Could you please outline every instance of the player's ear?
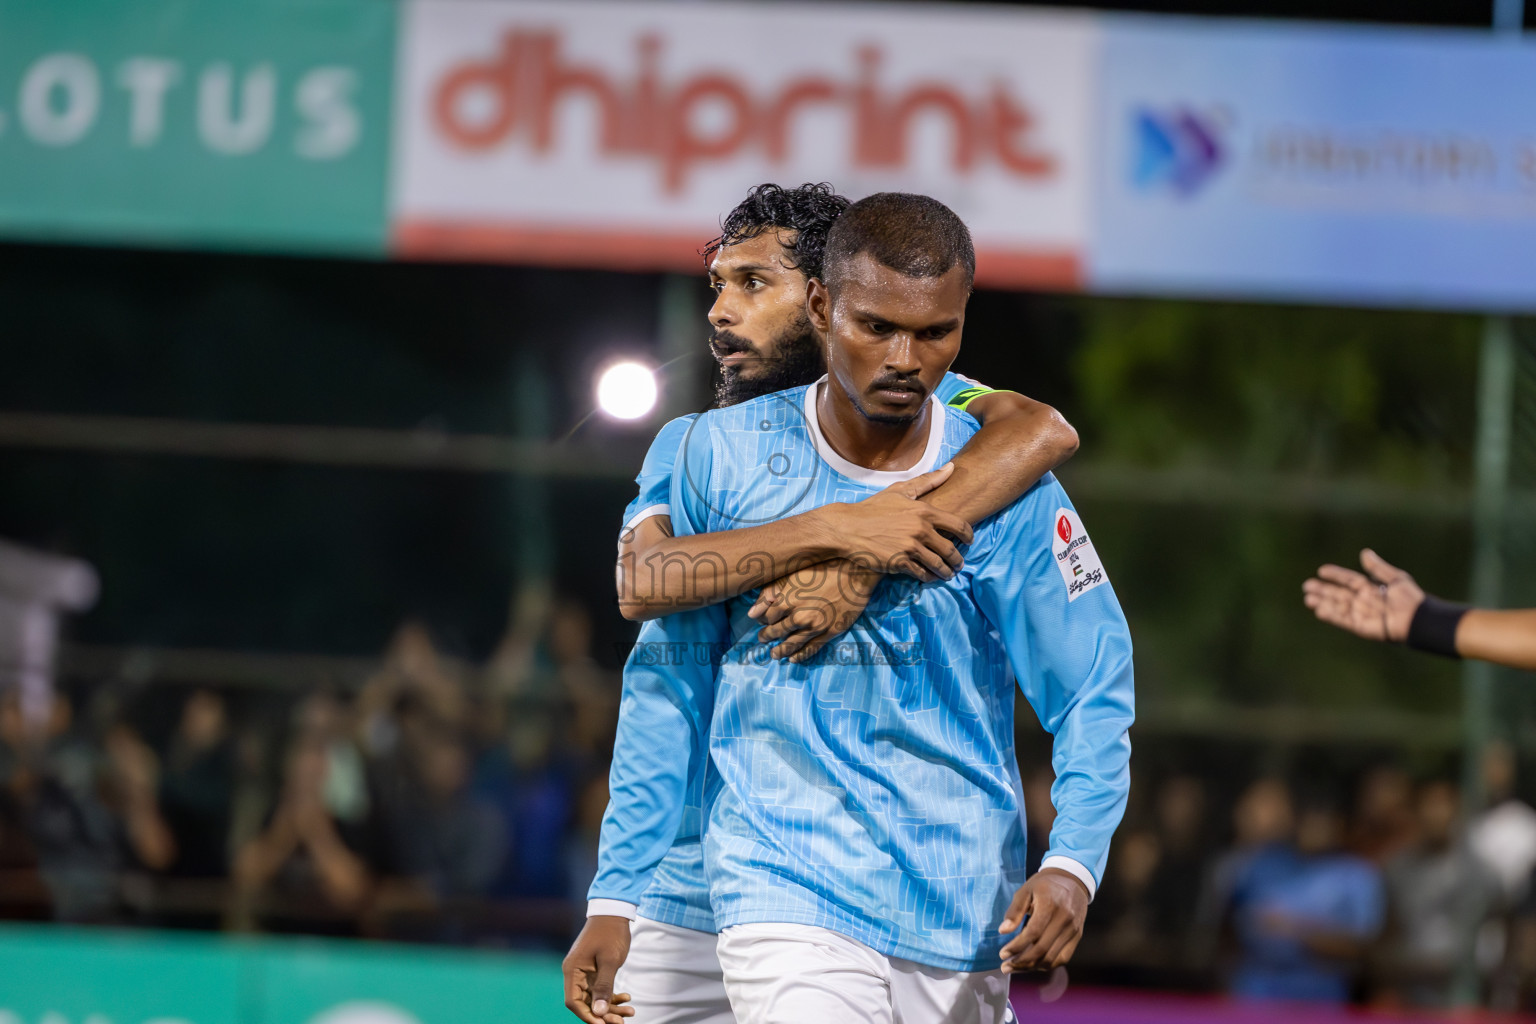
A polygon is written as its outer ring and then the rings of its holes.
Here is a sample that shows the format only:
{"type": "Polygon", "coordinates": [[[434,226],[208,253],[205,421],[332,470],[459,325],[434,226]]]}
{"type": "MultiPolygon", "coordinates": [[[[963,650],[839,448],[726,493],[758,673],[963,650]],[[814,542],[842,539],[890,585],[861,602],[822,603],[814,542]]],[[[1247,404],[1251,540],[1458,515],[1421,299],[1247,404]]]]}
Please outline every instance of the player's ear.
{"type": "Polygon", "coordinates": [[[830,311],[831,303],[830,294],[825,283],[820,278],[811,278],[807,284],[807,314],[814,328],[824,335],[830,330],[830,311]]]}

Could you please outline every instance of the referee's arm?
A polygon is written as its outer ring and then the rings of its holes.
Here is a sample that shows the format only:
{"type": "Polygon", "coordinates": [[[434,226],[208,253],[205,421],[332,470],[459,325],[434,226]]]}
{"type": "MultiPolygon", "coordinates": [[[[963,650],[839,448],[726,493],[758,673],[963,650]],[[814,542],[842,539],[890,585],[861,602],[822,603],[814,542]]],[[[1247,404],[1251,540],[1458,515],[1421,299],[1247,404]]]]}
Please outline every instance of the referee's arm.
{"type": "Polygon", "coordinates": [[[1368,548],[1361,552],[1362,572],[1330,564],[1320,567],[1316,576],[1303,583],[1304,602],[1319,620],[1367,639],[1404,644],[1412,648],[1455,658],[1472,658],[1519,669],[1536,671],[1536,609],[1508,610],[1480,609],[1445,601],[1424,592],[1409,573],[1392,565],[1368,548]]]}

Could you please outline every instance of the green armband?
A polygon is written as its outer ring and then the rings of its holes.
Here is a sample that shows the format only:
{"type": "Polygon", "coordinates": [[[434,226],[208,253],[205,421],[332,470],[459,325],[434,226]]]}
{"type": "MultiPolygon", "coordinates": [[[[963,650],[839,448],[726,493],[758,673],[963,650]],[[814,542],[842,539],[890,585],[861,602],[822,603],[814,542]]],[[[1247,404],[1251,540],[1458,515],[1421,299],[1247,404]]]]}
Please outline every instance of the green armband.
{"type": "Polygon", "coordinates": [[[968,405],[976,399],[988,394],[996,393],[996,389],[981,387],[971,387],[959,392],[950,399],[948,406],[964,412],[968,405]]]}

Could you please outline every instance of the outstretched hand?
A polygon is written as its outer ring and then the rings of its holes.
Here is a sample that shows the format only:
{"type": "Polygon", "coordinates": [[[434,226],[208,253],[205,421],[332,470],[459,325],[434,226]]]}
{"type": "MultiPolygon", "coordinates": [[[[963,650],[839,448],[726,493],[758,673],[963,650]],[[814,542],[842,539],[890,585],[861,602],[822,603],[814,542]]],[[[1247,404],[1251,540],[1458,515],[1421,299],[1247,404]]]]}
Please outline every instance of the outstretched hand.
{"type": "Polygon", "coordinates": [[[1426,596],[1409,573],[1390,564],[1370,549],[1364,549],[1360,557],[1365,574],[1329,563],[1320,567],[1316,576],[1303,582],[1304,603],[1320,621],[1345,629],[1367,639],[1400,643],[1406,640],[1414,614],[1426,596]]]}
{"type": "Polygon", "coordinates": [[[623,917],[609,916],[590,916],[562,963],[565,986],[565,1006],[584,1024],[625,1024],[625,1019],[634,1016],[634,1007],[627,1005],[631,997],[626,993],[614,994],[613,989],[615,973],[627,958],[630,940],[630,922],[623,917]]]}
{"type": "Polygon", "coordinates": [[[1027,921],[1022,931],[1005,945],[1001,952],[1003,974],[1031,970],[1050,970],[1068,963],[1081,940],[1089,899],[1088,891],[1080,880],[1068,872],[1053,868],[1042,868],[1016,891],[1000,929],[1005,934],[1019,928],[1021,922],[1027,921]]]}

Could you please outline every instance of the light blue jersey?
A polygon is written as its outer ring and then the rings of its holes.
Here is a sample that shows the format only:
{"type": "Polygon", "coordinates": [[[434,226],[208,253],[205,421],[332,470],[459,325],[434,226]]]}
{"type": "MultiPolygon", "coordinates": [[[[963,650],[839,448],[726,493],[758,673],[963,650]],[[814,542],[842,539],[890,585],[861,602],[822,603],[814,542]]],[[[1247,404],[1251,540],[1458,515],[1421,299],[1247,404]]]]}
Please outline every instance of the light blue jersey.
{"type": "MultiPolygon", "coordinates": [[[[702,931],[715,931],[704,874],[701,845],[703,777],[702,768],[717,657],[705,656],[710,649],[702,636],[716,637],[723,627],[724,609],[717,606],[698,612],[677,613],[668,618],[666,632],[654,622],[645,623],[624,671],[625,682],[610,782],[611,801],[603,825],[599,869],[588,895],[637,905],[640,914],[653,920],[702,931]]],[[[652,442],[636,480],[638,490],[623,516],[623,531],[654,515],[670,516],[673,468],[682,443],[698,414],[689,414],[666,422],[652,442]]],[[[940,401],[960,410],[993,389],[954,372],[945,375],[935,393],[940,401]]]]}
{"type": "MultiPolygon", "coordinates": [[[[1054,742],[1056,820],[1048,854],[1084,865],[1098,881],[1128,793],[1129,727],[1133,718],[1131,643],[1125,620],[1080,521],[1060,485],[1049,475],[1020,499],[979,527],[956,579],[924,585],[899,575],[884,578],[863,617],[806,665],[770,660],[747,613],[755,593],[729,600],[711,718],[704,855],[716,925],[798,923],[830,928],[890,956],[953,970],[995,970],[1003,938],[996,933],[1012,893],[1025,877],[1025,833],[1015,751],[1010,667],[1054,742]]],[[[876,473],[843,460],[820,437],[812,388],[785,392],[704,414],[691,425],[673,480],[673,523],[677,534],[706,533],[792,515],[830,502],[861,500],[892,482],[941,466],[976,430],[975,421],[934,401],[929,408],[932,431],[922,460],[906,473],[876,473]]]]}
{"type": "Polygon", "coordinates": [[[715,643],[726,625],[723,604],[679,613],[643,623],[638,642],[626,662],[618,733],[610,775],[610,801],[602,823],[598,871],[588,893],[591,899],[608,899],[636,905],[640,914],[652,920],[705,932],[715,932],[700,842],[703,820],[704,770],[719,650],[715,643]]]}

